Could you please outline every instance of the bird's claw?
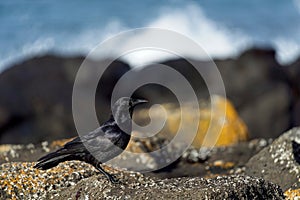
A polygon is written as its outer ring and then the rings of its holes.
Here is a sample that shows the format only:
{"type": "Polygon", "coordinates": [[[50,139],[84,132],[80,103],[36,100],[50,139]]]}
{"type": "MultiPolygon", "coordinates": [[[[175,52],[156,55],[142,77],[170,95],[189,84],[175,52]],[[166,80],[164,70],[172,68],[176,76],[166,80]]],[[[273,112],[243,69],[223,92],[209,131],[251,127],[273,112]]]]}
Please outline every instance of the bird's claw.
{"type": "Polygon", "coordinates": [[[110,182],[114,184],[118,184],[121,183],[120,180],[117,179],[116,176],[112,175],[109,175],[108,178],[110,182]]]}

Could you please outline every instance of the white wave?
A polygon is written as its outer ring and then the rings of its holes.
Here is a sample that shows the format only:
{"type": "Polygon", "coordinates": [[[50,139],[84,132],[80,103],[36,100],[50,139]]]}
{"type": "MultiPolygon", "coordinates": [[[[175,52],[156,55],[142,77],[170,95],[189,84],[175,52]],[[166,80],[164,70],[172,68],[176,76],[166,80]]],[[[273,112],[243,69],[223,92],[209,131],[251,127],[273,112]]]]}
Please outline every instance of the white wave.
{"type": "MultiPolygon", "coordinates": [[[[162,14],[145,26],[148,27],[153,27],[173,30],[186,36],[198,43],[207,53],[211,58],[223,58],[234,57],[241,53],[244,50],[253,46],[262,46],[257,40],[254,35],[249,35],[238,30],[232,30],[206,17],[200,7],[194,4],[190,4],[183,8],[178,9],[170,8],[166,8],[162,10],[162,14]]],[[[273,38],[260,38],[261,41],[272,46],[276,49],[276,57],[278,62],[282,64],[288,64],[296,60],[300,54],[300,45],[299,38],[288,38],[284,36],[273,38]]],[[[133,66],[142,66],[154,62],[177,57],[169,53],[145,49],[133,52],[123,58],[133,66]]],[[[181,51],[181,55],[198,59],[205,58],[207,57],[205,55],[201,56],[199,52],[195,52],[190,48],[182,45],[181,51]]],[[[136,38],[130,38],[131,42],[136,42],[139,40],[147,40],[147,32],[142,35],[137,35],[136,38]]],[[[300,11],[300,0],[295,0],[298,4],[300,11]]]]}
{"type": "Polygon", "coordinates": [[[68,33],[70,34],[68,38],[63,38],[59,35],[53,35],[53,37],[41,37],[32,42],[25,43],[19,48],[12,50],[5,55],[0,55],[0,72],[4,70],[8,67],[15,63],[20,61],[32,56],[36,56],[45,54],[50,52],[54,52],[60,54],[67,55],[82,54],[86,54],[94,48],[98,44],[105,39],[114,35],[126,29],[118,20],[112,20],[104,27],[85,30],[79,33],[68,33]]]}
{"type": "Polygon", "coordinates": [[[9,52],[8,55],[1,59],[0,66],[0,72],[4,70],[5,70],[5,68],[14,63],[19,61],[20,60],[27,58],[34,55],[41,55],[46,53],[52,48],[55,46],[55,42],[53,38],[48,37],[46,38],[39,38],[33,42],[29,43],[25,43],[21,48],[20,50],[17,50],[9,52]]]}
{"type": "MultiPolygon", "coordinates": [[[[241,47],[245,46],[249,38],[242,34],[237,31],[230,30],[215,22],[207,18],[204,14],[200,7],[194,4],[190,4],[183,9],[166,9],[162,12],[169,14],[164,14],[156,20],[148,25],[150,27],[156,27],[169,29],[183,34],[189,37],[200,45],[212,56],[222,57],[238,53],[241,47]]],[[[189,54],[194,54],[191,52],[187,49],[182,49],[189,54]]]]}
{"type": "MultiPolygon", "coordinates": [[[[237,29],[228,28],[221,24],[208,18],[198,4],[191,3],[179,8],[173,7],[165,7],[161,9],[159,14],[143,26],[167,29],[183,34],[198,43],[207,53],[211,58],[224,58],[236,56],[245,49],[258,44],[254,40],[255,36],[237,29]]],[[[31,56],[44,54],[50,51],[57,53],[68,54],[82,53],[86,54],[97,46],[101,42],[121,32],[132,28],[124,25],[125,19],[112,19],[103,26],[80,30],[79,32],[71,32],[67,33],[68,37],[63,36],[58,33],[54,33],[51,37],[41,35],[39,39],[29,43],[26,43],[19,48],[7,50],[7,53],[0,55],[0,71],[14,62],[31,56]]],[[[280,63],[285,63],[292,62],[300,53],[299,38],[287,38],[283,35],[276,38],[258,38],[267,43],[274,46],[277,51],[277,58],[280,63]]],[[[164,51],[144,49],[132,52],[122,58],[133,66],[142,66],[150,63],[162,61],[171,58],[176,58],[175,55],[164,51]]],[[[140,40],[147,40],[147,33],[139,34],[125,41],[116,42],[112,49],[102,52],[102,58],[111,54],[116,54],[129,45],[140,40]]],[[[199,59],[206,58],[206,54],[202,56],[189,47],[182,45],[179,53],[184,56],[199,59]]],[[[295,5],[297,5],[300,12],[300,0],[294,0],[295,5]]]]}
{"type": "Polygon", "coordinates": [[[279,63],[284,64],[288,64],[296,60],[300,54],[300,46],[298,42],[292,39],[282,38],[278,38],[274,40],[274,46],[276,50],[276,56],[279,63]]]}
{"type": "MultiPolygon", "coordinates": [[[[211,20],[206,17],[200,8],[200,7],[194,4],[190,4],[183,8],[178,9],[170,8],[166,8],[162,10],[162,14],[145,26],[172,30],[182,34],[193,40],[197,43],[207,52],[209,56],[216,58],[224,58],[230,56],[234,56],[247,47],[249,43],[249,38],[245,35],[235,30],[230,30],[211,20]]],[[[139,66],[158,61],[174,57],[174,55],[164,52],[156,52],[152,50],[140,50],[132,53],[123,58],[133,66],[139,66]]],[[[206,55],[201,56],[198,52],[194,52],[193,49],[183,45],[180,51],[180,55],[196,58],[206,58],[206,55]]],[[[135,42],[138,40],[147,40],[147,33],[143,33],[145,34],[136,36],[136,40],[131,38],[131,42],[135,42]]]]}
{"type": "Polygon", "coordinates": [[[22,47],[21,54],[25,56],[30,55],[37,55],[42,54],[55,46],[55,42],[53,38],[40,38],[31,43],[27,43],[22,47]]]}

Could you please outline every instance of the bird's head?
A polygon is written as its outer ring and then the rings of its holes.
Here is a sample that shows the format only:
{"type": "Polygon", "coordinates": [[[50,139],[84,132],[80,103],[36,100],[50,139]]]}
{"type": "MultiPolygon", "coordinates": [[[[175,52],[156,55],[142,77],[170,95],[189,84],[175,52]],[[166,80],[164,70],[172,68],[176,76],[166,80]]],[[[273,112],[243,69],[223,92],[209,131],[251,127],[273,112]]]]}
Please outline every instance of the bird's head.
{"type": "Polygon", "coordinates": [[[144,99],[139,99],[126,97],[122,97],[116,101],[112,108],[113,115],[115,120],[120,123],[122,123],[129,120],[131,121],[131,118],[133,113],[134,107],[140,104],[147,103],[148,101],[144,99]]]}
{"type": "Polygon", "coordinates": [[[145,99],[141,99],[131,98],[129,100],[129,109],[132,109],[136,106],[140,104],[146,103],[149,101],[145,99]]]}

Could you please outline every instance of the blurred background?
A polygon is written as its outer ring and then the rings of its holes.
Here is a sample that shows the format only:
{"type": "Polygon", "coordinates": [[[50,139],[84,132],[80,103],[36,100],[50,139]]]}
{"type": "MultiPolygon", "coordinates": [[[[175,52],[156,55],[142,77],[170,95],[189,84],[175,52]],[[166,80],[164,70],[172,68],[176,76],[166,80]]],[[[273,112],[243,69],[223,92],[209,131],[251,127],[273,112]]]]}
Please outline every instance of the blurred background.
{"type": "MultiPolygon", "coordinates": [[[[231,102],[238,117],[233,117],[233,127],[229,126],[227,138],[236,132],[235,125],[243,121],[242,139],[246,138],[244,132],[251,138],[274,138],[290,128],[300,124],[300,51],[300,1],[267,0],[263,1],[256,0],[246,1],[231,0],[224,2],[214,0],[208,1],[170,0],[161,2],[148,0],[142,1],[103,2],[94,0],[88,1],[34,1],[12,0],[10,1],[0,1],[0,143],[35,143],[47,140],[63,139],[77,135],[72,116],[72,88],[77,71],[85,56],[98,44],[120,32],[135,28],[146,27],[156,27],[170,29],[186,35],[201,45],[214,60],[221,73],[226,88],[227,98],[231,102]]],[[[177,70],[190,81],[199,98],[203,99],[207,98],[207,89],[201,77],[195,77],[193,67],[183,59],[164,54],[158,56],[148,52],[125,57],[119,61],[114,61],[101,79],[99,85],[104,85],[106,89],[96,92],[96,106],[100,123],[108,118],[111,91],[119,78],[132,68],[139,68],[152,62],[160,62],[177,70]]],[[[153,85],[139,89],[135,95],[147,97],[153,103],[172,103],[177,106],[175,98],[166,88],[153,85]]],[[[181,53],[200,63],[204,61],[202,57],[196,57],[192,49],[183,48],[181,53]]],[[[130,80],[141,78],[138,71],[130,80]]],[[[115,45],[116,49],[121,48],[124,43],[115,45]]],[[[148,118],[139,113],[138,118],[148,118]]],[[[97,61],[96,65],[101,67],[101,61],[97,61]]],[[[167,80],[167,75],[158,77],[167,80]]]]}

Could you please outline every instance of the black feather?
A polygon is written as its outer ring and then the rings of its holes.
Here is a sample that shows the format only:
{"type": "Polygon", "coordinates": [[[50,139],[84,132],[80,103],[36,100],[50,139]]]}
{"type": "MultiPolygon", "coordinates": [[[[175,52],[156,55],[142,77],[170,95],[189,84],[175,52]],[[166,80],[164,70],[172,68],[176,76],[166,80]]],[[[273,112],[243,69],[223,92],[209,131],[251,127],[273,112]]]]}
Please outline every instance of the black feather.
{"type": "Polygon", "coordinates": [[[131,121],[132,113],[134,106],[140,103],[145,103],[148,101],[123,97],[116,102],[113,108],[115,119],[112,115],[109,120],[101,125],[100,127],[84,136],[78,137],[67,143],[60,149],[54,152],[48,154],[39,159],[37,164],[33,167],[35,168],[44,170],[49,169],[56,166],[60,163],[65,161],[74,160],[84,161],[94,166],[102,173],[112,182],[116,182],[112,176],[103,170],[99,165],[109,160],[120,154],[126,147],[129,142],[130,138],[130,134],[123,131],[118,125],[122,124],[127,126],[131,125],[131,121]],[[128,119],[128,112],[130,113],[130,117],[128,119]]]}
{"type": "Polygon", "coordinates": [[[292,146],[294,158],[299,165],[300,163],[300,144],[293,140],[292,142],[292,146]]]}

